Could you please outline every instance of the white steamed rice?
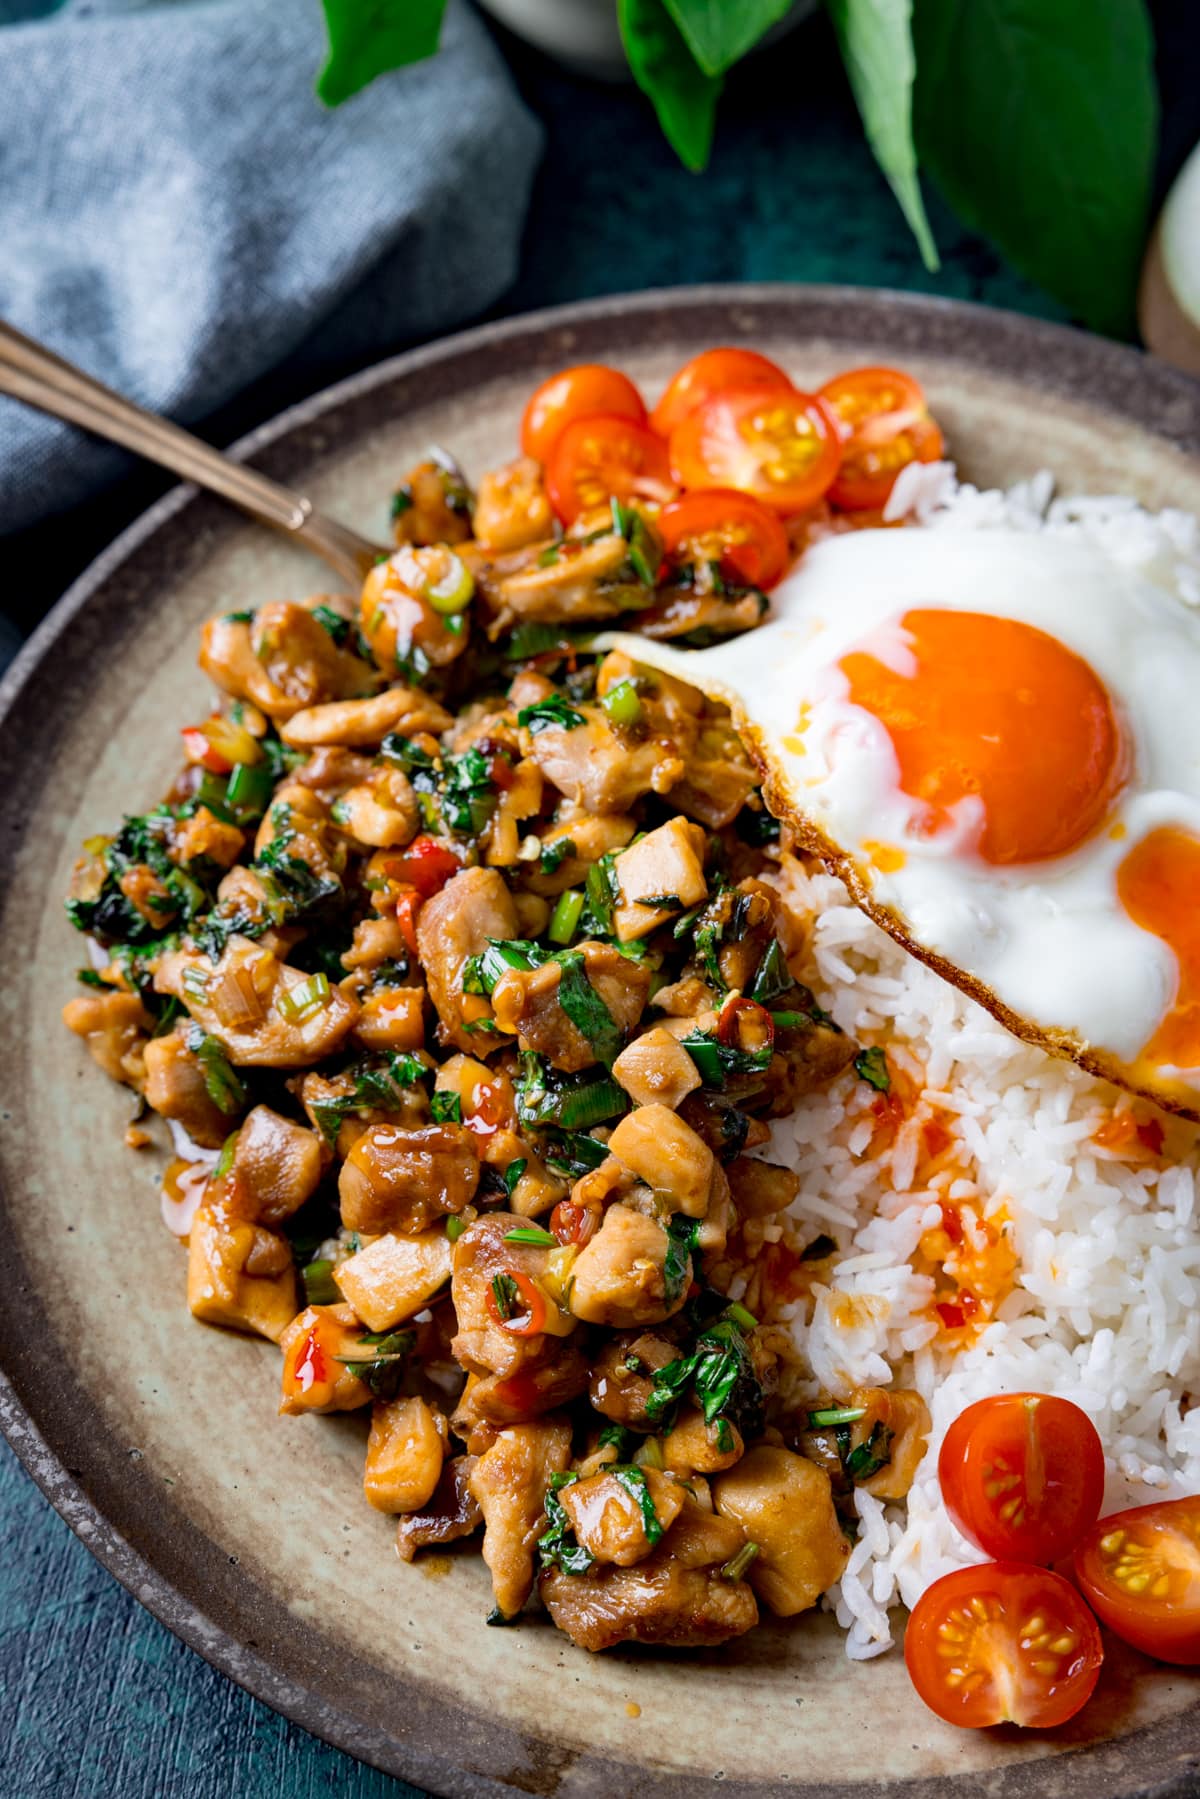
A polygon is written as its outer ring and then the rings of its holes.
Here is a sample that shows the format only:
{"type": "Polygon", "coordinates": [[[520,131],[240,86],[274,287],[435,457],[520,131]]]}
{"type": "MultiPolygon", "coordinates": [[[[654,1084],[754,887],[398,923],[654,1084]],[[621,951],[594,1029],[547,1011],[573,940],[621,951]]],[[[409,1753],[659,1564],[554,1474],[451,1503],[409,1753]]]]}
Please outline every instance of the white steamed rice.
{"type": "MultiPolygon", "coordinates": [[[[941,1573],[982,1558],[954,1530],[940,1505],[936,1454],[948,1424],[973,1400],[1005,1390],[1035,1390],[1071,1398],[1093,1418],[1104,1441],[1110,1471],[1105,1509],[1200,1489],[1200,1405],[1191,1410],[1190,1392],[1200,1393],[1200,1131],[1174,1122],[1168,1129],[1169,1156],[1126,1160],[1096,1146],[1097,1126],[1131,1103],[1111,1086],[1018,1041],[982,1009],[902,950],[852,905],[838,879],[792,866],[780,875],[791,904],[811,930],[811,986],[841,1027],[861,1041],[885,1044],[892,1067],[911,1077],[921,1098],[892,1143],[874,1129],[870,1090],[849,1072],[775,1125],[768,1154],[796,1168],[803,1182],[792,1216],[801,1241],[826,1233],[841,1245],[827,1284],[784,1311],[817,1394],[890,1383],[919,1388],[933,1413],[933,1435],[905,1507],[855,1494],[861,1530],[844,1577],[831,1596],[852,1659],[867,1659],[891,1646],[888,1608],[911,1603],[941,1573]],[[975,1219],[998,1221],[1017,1263],[992,1319],[979,1333],[945,1333],[933,1313],[934,1278],[913,1266],[921,1236],[940,1225],[942,1197],[960,1203],[969,1236],[975,1219]],[[954,1143],[931,1180],[918,1174],[922,1121],[935,1112],[954,1143]]],[[[949,463],[908,468],[898,482],[888,512],[934,529],[1050,531],[1082,537],[1200,606],[1200,530],[1194,517],[1176,510],[1150,514],[1125,497],[1053,499],[1053,478],[1045,472],[1005,493],[960,486],[949,463]]]]}

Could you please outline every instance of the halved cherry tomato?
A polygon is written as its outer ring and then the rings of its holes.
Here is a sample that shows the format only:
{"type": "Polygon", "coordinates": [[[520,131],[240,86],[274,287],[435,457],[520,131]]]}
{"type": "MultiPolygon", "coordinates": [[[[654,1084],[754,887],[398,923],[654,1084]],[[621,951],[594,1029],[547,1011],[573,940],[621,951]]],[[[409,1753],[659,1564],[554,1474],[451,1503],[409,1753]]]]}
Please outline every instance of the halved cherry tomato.
{"type": "Polygon", "coordinates": [[[877,509],[885,506],[900,471],[912,462],[929,463],[941,459],[944,447],[943,436],[935,421],[927,415],[899,424],[886,417],[867,422],[844,446],[841,471],[829,490],[829,499],[833,504],[846,510],[877,509]]]}
{"type": "Polygon", "coordinates": [[[690,413],[673,431],[670,441],[670,464],[676,480],[687,489],[734,488],[753,496],[784,516],[806,510],[826,493],[838,472],[842,454],[837,422],[821,400],[801,392],[761,390],[719,394],[690,413]]]}
{"type": "Polygon", "coordinates": [[[388,877],[411,886],[424,898],[429,898],[440,890],[453,875],[461,872],[462,863],[450,848],[427,833],[421,833],[408,844],[404,850],[388,857],[385,864],[388,877]]]}
{"type": "Polygon", "coordinates": [[[614,495],[623,500],[636,497],[661,501],[671,498],[674,492],[666,446],[646,428],[625,418],[609,415],[574,419],[558,439],[546,470],[546,487],[552,506],[562,522],[569,525],[582,512],[602,506],[614,495]]]}
{"type": "Polygon", "coordinates": [[[732,390],[790,389],[793,383],[781,368],[757,352],[733,347],[718,347],[699,354],[682,367],[671,380],[651,415],[651,429],[666,439],[689,413],[716,394],[732,390]]]}
{"type": "Polygon", "coordinates": [[[939,1454],[938,1474],[944,1502],[956,1526],[976,1546],[995,1558],[1049,1564],[1071,1551],[1098,1518],[1104,1490],[1104,1458],[1100,1437],[1087,1415],[1070,1401],[1033,1392],[992,1396],[968,1406],[950,1427],[939,1454]]]}
{"type": "Polygon", "coordinates": [[[601,415],[625,417],[640,425],[646,423],[646,408],[636,387],[623,373],[604,365],[586,364],[569,368],[548,379],[537,388],[527,404],[522,421],[520,438],[522,453],[546,465],[555,444],[567,425],[576,419],[601,415]]]}
{"type": "Polygon", "coordinates": [[[844,437],[849,438],[868,420],[885,415],[904,414],[919,418],[928,412],[924,391],[914,378],[898,370],[880,366],[864,366],[839,373],[819,389],[818,393],[838,419],[844,437]]]}
{"type": "Polygon", "coordinates": [[[1127,1642],[1158,1660],[1185,1665],[1200,1664],[1200,1495],[1131,1508],[1099,1520],[1075,1552],[1074,1569],[1077,1580],[1101,1620],[1127,1642]]]}
{"type": "Polygon", "coordinates": [[[677,562],[717,562],[724,578],[766,590],[781,578],[791,557],[787,534],[778,516],[753,497],[729,488],[685,495],[664,507],[657,521],[666,555],[677,562]]]}
{"type": "Polygon", "coordinates": [[[930,1585],[911,1612],[905,1636],[905,1661],[919,1696],[942,1720],[968,1728],[983,1728],[1006,1722],[1039,1729],[1061,1725],[1082,1708],[1094,1689],[1103,1658],[1102,1640],[1094,1618],[1072,1584],[1053,1572],[1014,1562],[994,1562],[956,1570],[930,1585]]]}
{"type": "Polygon", "coordinates": [[[524,1337],[536,1335],[543,1331],[547,1317],[547,1300],[536,1282],[524,1272],[514,1267],[505,1270],[495,1276],[489,1285],[486,1296],[486,1307],[489,1317],[494,1324],[514,1335],[524,1337]],[[497,1292],[497,1284],[511,1282],[515,1290],[515,1298],[505,1300],[503,1310],[497,1292]]]}
{"type": "Polygon", "coordinates": [[[599,1226],[600,1219],[598,1209],[566,1200],[558,1203],[550,1214],[549,1228],[561,1245],[581,1248],[589,1242],[599,1226]]]}

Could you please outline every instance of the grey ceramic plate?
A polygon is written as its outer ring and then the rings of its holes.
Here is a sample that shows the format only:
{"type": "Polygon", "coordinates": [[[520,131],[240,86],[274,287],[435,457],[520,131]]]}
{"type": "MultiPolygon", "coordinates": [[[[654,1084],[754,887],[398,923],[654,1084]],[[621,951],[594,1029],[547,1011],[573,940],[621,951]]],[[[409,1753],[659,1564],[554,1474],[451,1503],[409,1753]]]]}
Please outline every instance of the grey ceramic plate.
{"type": "MultiPolygon", "coordinates": [[[[254,1694],[350,1752],[447,1794],[690,1796],[709,1783],[746,1795],[884,1793],[916,1799],[1040,1793],[1091,1798],[1193,1792],[1200,1763],[1200,1689],[1192,1677],[1113,1652],[1097,1700],[1071,1729],[1049,1735],[959,1733],[941,1726],[913,1697],[899,1654],[851,1667],[828,1619],[769,1625],[714,1654],[585,1656],[543,1622],[489,1631],[485,1570],[476,1555],[405,1567],[394,1558],[390,1525],[361,1501],[361,1420],[276,1419],[277,1355],[269,1346],[194,1325],[183,1308],[184,1257],[158,1221],[157,1158],[120,1146],[129,1098],[102,1079],[57,1020],[81,954],[59,906],[79,839],[158,799],[177,760],[177,733],[207,694],[194,662],[197,626],[211,613],[323,586],[321,569],[212,501],[179,489],[108,550],[43,625],[0,690],[0,825],[5,881],[0,908],[0,1188],[6,1278],[0,1324],[3,1426],[31,1474],[96,1556],[175,1632],[254,1694]]],[[[897,361],[920,375],[967,473],[987,484],[1053,465],[1067,488],[1131,491],[1149,504],[1200,507],[1200,387],[1122,348],[1015,317],[896,294],[782,287],[683,291],[604,301],[483,329],[386,364],[299,407],[245,441],[240,452],[352,523],[383,536],[389,491],[412,455],[433,439],[455,447],[472,471],[511,454],[521,403],[533,383],[567,361],[615,360],[652,389],[685,357],[716,342],[750,342],[813,382],[852,362],[897,361]]]]}

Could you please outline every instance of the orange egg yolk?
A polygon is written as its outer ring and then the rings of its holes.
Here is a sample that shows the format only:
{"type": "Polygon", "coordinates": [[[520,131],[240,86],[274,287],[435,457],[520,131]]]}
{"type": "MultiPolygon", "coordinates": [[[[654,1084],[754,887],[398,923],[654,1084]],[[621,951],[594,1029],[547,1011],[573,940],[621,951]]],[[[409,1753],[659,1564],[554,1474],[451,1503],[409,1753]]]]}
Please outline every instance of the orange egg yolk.
{"type": "Polygon", "coordinates": [[[953,808],[972,796],[981,803],[982,825],[975,848],[984,861],[996,865],[1041,861],[1073,851],[1101,825],[1121,784],[1124,760],[1121,736],[1107,689],[1086,662],[1049,634],[1019,621],[959,610],[906,611],[900,622],[915,666],[900,674],[866,651],[849,652],[838,664],[849,683],[849,699],[881,722],[891,741],[899,764],[901,790],[923,806],[917,833],[932,838],[954,828],[953,808]]]}
{"type": "Polygon", "coordinates": [[[1131,921],[1161,939],[1176,956],[1179,980],[1173,1001],[1143,1053],[1145,1060],[1156,1067],[1197,1068],[1200,1064],[1200,909],[1195,901],[1200,890],[1200,835],[1175,827],[1160,827],[1151,831],[1126,854],[1117,872],[1118,897],[1131,921]]]}

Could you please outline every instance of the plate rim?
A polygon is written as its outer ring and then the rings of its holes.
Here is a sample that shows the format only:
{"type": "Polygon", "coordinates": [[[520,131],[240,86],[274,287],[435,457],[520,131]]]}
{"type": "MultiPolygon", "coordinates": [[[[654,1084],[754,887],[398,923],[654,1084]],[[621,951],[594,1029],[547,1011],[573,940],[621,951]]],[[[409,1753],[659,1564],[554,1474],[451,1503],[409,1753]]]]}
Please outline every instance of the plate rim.
{"type": "MultiPolygon", "coordinates": [[[[844,313],[848,330],[895,334],[895,322],[943,321],[958,336],[956,346],[928,345],[948,359],[986,368],[985,344],[1057,358],[1055,387],[1078,394],[1080,373],[1085,372],[1101,403],[1186,454],[1200,454],[1200,382],[1130,346],[1110,342],[1069,326],[969,301],[887,288],[797,283],[720,283],[605,295],[473,326],[381,360],[313,393],[240,436],[225,452],[242,462],[257,458],[320,420],[395,383],[519,340],[617,323],[692,314],[705,310],[795,312],[797,336],[805,333],[805,314],[844,313]],[[1180,423],[1165,423],[1160,408],[1172,400],[1180,423]]],[[[332,1745],[395,1776],[415,1780],[452,1799],[525,1791],[552,1794],[566,1770],[553,1758],[533,1774],[501,1783],[463,1768],[436,1738],[409,1739],[370,1725],[245,1643],[201,1609],[110,1518],[43,1435],[41,1424],[55,1404],[30,1384],[0,1330],[0,1428],[26,1473],[89,1551],[161,1624],[252,1696],[332,1745]]],[[[1200,1764],[1200,1711],[1194,1705],[1131,1734],[960,1779],[997,1798],[1036,1793],[1042,1773],[1082,1757],[1098,1779],[1094,1792],[1120,1792],[1127,1799],[1186,1799],[1200,1764]],[[1136,1758],[1138,1743],[1152,1737],[1180,1769],[1151,1785],[1108,1787],[1101,1764],[1108,1750],[1136,1758]]],[[[52,647],[96,594],[175,517],[206,498],[193,484],[176,484],[126,527],[76,578],[23,644],[0,682],[0,730],[52,647]]],[[[643,1792],[666,1799],[692,1791],[696,1776],[649,1770],[642,1764],[586,1754],[575,1763],[571,1791],[601,1796],[621,1790],[611,1782],[634,1773],[643,1792]]],[[[902,1783],[906,1799],[944,1799],[959,1790],[957,1775],[939,1775],[902,1783]]],[[[805,1799],[850,1792],[840,1784],[804,1788],[805,1799]]],[[[729,1784],[727,1790],[765,1795],[781,1788],[729,1784]]],[[[537,1768],[536,1740],[514,1729],[537,1768]]],[[[1010,360],[1001,354],[999,368],[1012,373],[1010,360]]]]}

